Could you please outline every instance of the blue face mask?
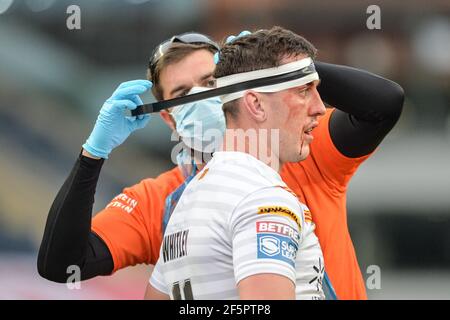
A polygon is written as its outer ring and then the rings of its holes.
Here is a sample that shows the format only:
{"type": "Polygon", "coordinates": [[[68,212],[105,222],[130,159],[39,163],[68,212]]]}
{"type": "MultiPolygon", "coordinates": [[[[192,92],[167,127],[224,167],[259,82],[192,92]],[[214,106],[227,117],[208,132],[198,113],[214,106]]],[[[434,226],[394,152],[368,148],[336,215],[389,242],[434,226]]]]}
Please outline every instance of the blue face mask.
{"type": "MultiPolygon", "coordinates": [[[[217,151],[222,141],[225,130],[225,120],[220,97],[211,98],[175,107],[171,112],[176,124],[176,130],[183,141],[189,148],[206,153],[210,153],[217,151]]],[[[193,87],[188,94],[202,92],[210,88],[193,87]]]]}

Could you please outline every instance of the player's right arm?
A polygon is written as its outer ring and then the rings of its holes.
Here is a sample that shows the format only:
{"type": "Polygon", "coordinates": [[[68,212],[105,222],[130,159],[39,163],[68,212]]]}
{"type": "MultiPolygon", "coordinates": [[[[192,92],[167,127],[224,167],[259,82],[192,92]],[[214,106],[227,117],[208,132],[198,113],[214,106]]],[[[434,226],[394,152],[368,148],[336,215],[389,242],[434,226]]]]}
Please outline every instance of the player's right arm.
{"type": "Polygon", "coordinates": [[[149,283],[148,282],[144,298],[144,300],[170,300],[170,296],[160,291],[154,287],[149,283]]]}
{"type": "Polygon", "coordinates": [[[163,275],[161,271],[161,263],[159,259],[154,268],[148,283],[147,286],[144,298],[146,300],[169,300],[170,298],[169,292],[165,283],[163,275]]]}
{"type": "Polygon", "coordinates": [[[83,151],[77,160],[69,176],[59,191],[50,209],[39,253],[37,266],[39,274],[45,278],[57,282],[65,282],[67,278],[67,268],[72,265],[80,266],[82,279],[88,279],[98,275],[110,274],[114,268],[112,254],[103,240],[95,233],[91,231],[91,222],[95,191],[102,166],[104,161],[112,150],[123,142],[133,131],[143,127],[150,121],[148,116],[137,118],[125,117],[124,111],[133,109],[142,102],[138,96],[151,88],[151,82],[144,80],[135,80],[122,83],[102,107],[93,130],[83,147],[83,151]]]}
{"type": "Polygon", "coordinates": [[[229,225],[232,237],[233,261],[235,277],[240,299],[296,299],[296,256],[300,243],[302,224],[302,210],[297,200],[280,187],[268,187],[255,192],[244,199],[235,210],[231,216],[229,225]]]}

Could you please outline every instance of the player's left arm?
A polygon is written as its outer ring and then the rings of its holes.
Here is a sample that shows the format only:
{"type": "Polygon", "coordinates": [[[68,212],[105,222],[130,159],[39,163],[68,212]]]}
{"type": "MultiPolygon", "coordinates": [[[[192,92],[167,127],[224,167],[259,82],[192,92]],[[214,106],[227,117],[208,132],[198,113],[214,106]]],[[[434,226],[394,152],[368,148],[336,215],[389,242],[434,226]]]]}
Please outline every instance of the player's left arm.
{"type": "Polygon", "coordinates": [[[290,279],[282,275],[266,273],[267,274],[256,274],[248,277],[240,281],[238,285],[239,296],[241,300],[295,300],[295,285],[290,279]]]}
{"type": "Polygon", "coordinates": [[[229,222],[232,239],[234,273],[240,299],[295,299],[296,275],[295,263],[301,236],[302,217],[300,205],[296,199],[281,188],[275,187],[267,187],[259,190],[246,197],[233,212],[229,222]]]}
{"type": "Polygon", "coordinates": [[[404,97],[404,91],[399,84],[366,71],[350,67],[320,62],[315,62],[316,68],[322,81],[318,90],[324,102],[336,108],[332,113],[329,123],[329,132],[334,145],[340,153],[347,157],[352,158],[361,157],[372,153],[397,122],[402,112],[404,97]]]}

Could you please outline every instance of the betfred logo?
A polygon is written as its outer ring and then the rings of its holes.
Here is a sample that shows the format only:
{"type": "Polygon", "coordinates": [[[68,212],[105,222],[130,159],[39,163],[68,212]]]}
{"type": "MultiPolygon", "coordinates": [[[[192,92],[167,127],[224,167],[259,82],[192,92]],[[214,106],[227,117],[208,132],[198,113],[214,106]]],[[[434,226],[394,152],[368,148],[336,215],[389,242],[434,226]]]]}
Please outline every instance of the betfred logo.
{"type": "Polygon", "coordinates": [[[256,224],[256,229],[257,233],[265,233],[278,234],[284,236],[286,236],[292,239],[293,239],[297,244],[300,239],[299,232],[290,226],[286,224],[278,222],[272,221],[258,221],[256,224]]]}

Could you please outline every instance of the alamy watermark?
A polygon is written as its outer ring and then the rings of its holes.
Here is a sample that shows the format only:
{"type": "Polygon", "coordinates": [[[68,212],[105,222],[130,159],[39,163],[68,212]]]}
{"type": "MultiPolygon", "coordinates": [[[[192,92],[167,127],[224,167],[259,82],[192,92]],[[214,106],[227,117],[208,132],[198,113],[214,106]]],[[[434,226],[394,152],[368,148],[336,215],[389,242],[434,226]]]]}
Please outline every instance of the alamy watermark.
{"type": "Polygon", "coordinates": [[[66,272],[69,276],[66,281],[66,285],[69,290],[77,290],[81,289],[81,271],[79,266],[75,265],[70,265],[69,267],[68,265],[66,272]]]}
{"type": "Polygon", "coordinates": [[[377,265],[371,265],[367,267],[366,272],[369,275],[366,280],[366,288],[369,290],[380,290],[381,288],[381,268],[377,265]]]}
{"type": "Polygon", "coordinates": [[[171,159],[174,164],[187,165],[192,164],[192,156],[198,164],[199,161],[206,163],[211,159],[213,152],[223,150],[244,151],[270,166],[273,170],[278,171],[280,163],[279,154],[280,142],[279,129],[226,129],[225,134],[220,129],[210,128],[203,131],[203,126],[201,121],[195,121],[193,124],[193,133],[191,137],[181,137],[174,131],[171,136],[171,140],[180,142],[173,147],[171,154],[171,159]],[[179,159],[178,155],[184,150],[185,156],[179,159]]]}
{"type": "Polygon", "coordinates": [[[77,5],[71,5],[67,7],[66,12],[69,15],[66,20],[66,25],[69,30],[80,30],[81,28],[81,10],[79,6],[77,5]]]}
{"type": "Polygon", "coordinates": [[[367,7],[366,12],[369,16],[366,21],[366,25],[369,30],[380,30],[381,28],[381,10],[379,6],[377,5],[371,5],[367,7]]]}

